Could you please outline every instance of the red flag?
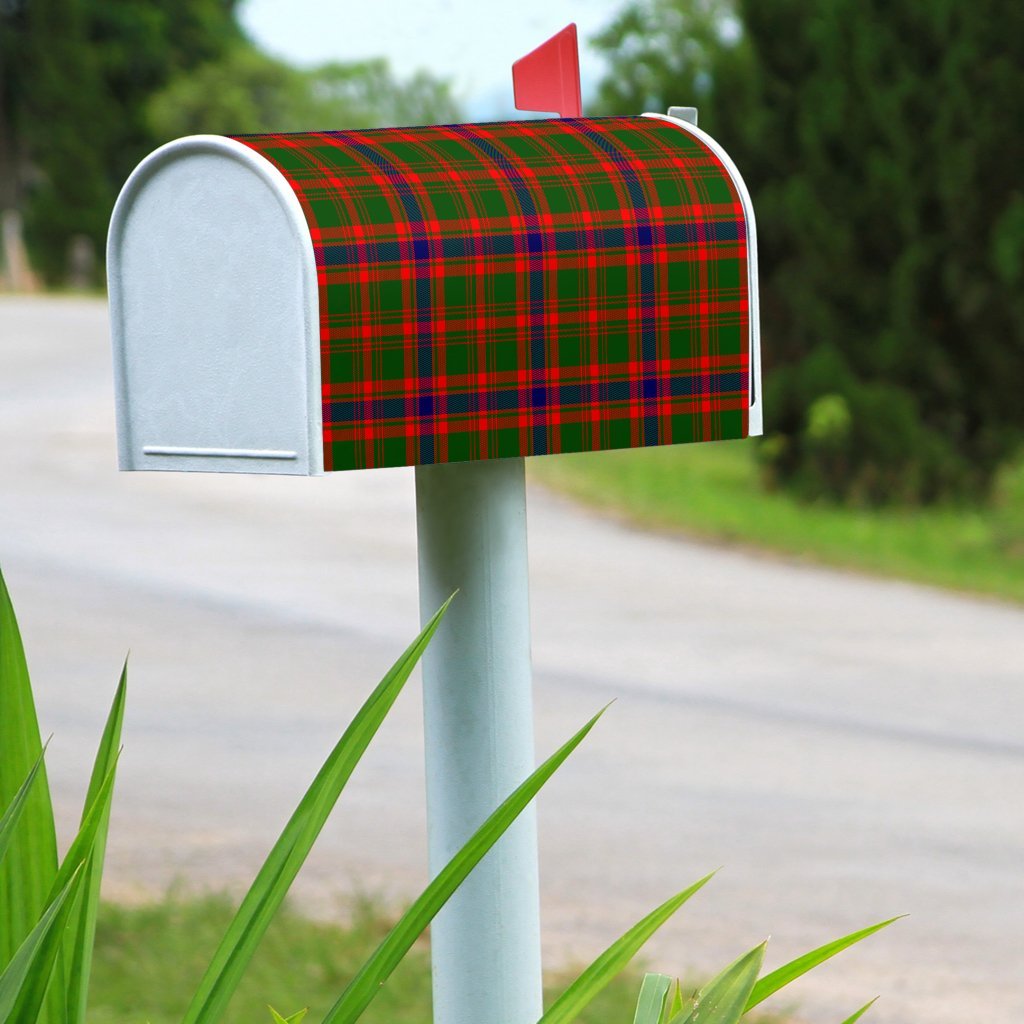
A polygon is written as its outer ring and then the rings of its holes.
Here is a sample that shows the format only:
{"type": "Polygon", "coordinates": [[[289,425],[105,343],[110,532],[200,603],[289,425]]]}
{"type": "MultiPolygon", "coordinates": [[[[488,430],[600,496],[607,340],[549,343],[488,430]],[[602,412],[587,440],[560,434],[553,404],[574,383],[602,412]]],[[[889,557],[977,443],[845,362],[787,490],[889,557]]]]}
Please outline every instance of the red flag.
{"type": "Polygon", "coordinates": [[[512,65],[514,100],[517,109],[526,111],[555,112],[564,117],[581,117],[582,109],[576,23],[571,23],[558,33],[512,65]]]}

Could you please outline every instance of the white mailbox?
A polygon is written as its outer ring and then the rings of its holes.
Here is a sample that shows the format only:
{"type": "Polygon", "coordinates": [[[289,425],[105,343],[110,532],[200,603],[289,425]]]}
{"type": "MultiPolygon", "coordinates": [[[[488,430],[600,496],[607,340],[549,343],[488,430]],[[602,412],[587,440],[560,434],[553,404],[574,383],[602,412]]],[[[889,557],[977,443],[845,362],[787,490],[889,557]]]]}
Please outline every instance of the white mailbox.
{"type": "Polygon", "coordinates": [[[732,162],[717,143],[684,117],[646,115],[238,137],[194,136],[154,151],[131,175],[113,211],[108,256],[116,374],[120,466],[127,469],[315,474],[328,470],[426,464],[735,438],[761,432],[755,238],[750,198],[732,162]]]}

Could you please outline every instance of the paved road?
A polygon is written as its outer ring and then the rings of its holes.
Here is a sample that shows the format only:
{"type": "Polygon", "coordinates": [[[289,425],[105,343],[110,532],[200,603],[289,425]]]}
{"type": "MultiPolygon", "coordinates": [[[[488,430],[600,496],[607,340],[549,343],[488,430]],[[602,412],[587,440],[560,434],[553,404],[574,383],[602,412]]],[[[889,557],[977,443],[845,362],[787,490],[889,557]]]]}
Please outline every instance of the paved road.
{"type": "MultiPolygon", "coordinates": [[[[883,582],[631,531],[535,491],[531,493],[531,550],[539,749],[547,752],[612,696],[620,699],[540,801],[545,938],[551,962],[585,958],[654,903],[709,869],[724,864],[719,877],[652,946],[652,962],[666,971],[714,967],[771,932],[772,963],[849,929],[901,911],[913,916],[800,984],[801,1020],[835,1021],[878,992],[878,1024],[1020,1024],[1024,1009],[1024,610],[896,583],[883,582]]],[[[248,878],[340,728],[416,627],[413,493],[409,471],[338,474],[321,480],[116,474],[105,306],[95,301],[0,299],[0,558],[16,600],[37,685],[59,812],[70,830],[89,757],[125,650],[132,647],[130,708],[110,853],[109,892],[123,898],[158,893],[174,879],[235,888],[248,878]]],[[[362,888],[399,898],[423,880],[422,746],[416,686],[409,687],[347,793],[298,886],[306,905],[331,913],[341,892],[362,888]]]]}

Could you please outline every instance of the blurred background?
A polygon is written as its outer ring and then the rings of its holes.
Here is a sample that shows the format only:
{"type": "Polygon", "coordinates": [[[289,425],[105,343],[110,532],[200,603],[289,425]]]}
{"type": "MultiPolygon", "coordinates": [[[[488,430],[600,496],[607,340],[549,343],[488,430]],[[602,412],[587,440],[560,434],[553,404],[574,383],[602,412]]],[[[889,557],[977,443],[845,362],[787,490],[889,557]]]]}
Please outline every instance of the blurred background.
{"type": "Polygon", "coordinates": [[[512,116],[508,56],[524,52],[570,18],[580,22],[585,108],[592,115],[634,113],[686,102],[700,107],[701,124],[731,152],[753,194],[759,226],[769,421],[755,470],[730,465],[730,474],[808,500],[824,499],[854,507],[959,505],[988,510],[955,540],[960,559],[977,562],[978,576],[952,564],[904,566],[915,575],[1021,598],[1024,474],[1018,454],[1024,429],[1024,196],[1021,189],[1024,99],[1024,11],[1010,0],[863,3],[858,0],[641,0],[534,0],[505,6],[468,2],[358,4],[271,0],[1,0],[0,9],[0,206],[4,217],[3,282],[8,289],[99,287],[107,219],[120,186],[141,157],[164,141],[192,132],[235,133],[497,119],[512,116]]]}
{"type": "MultiPolygon", "coordinates": [[[[1018,1021],[1024,1010],[1024,819],[1024,690],[1024,4],[1005,0],[556,0],[327,3],[322,0],[0,0],[0,319],[0,554],[40,673],[44,718],[69,744],[51,752],[68,815],[112,680],[111,661],[130,643],[138,653],[137,714],[122,789],[123,838],[112,840],[110,882],[120,904],[161,893],[174,876],[233,891],[334,729],[316,709],[337,695],[345,716],[416,624],[410,475],[387,471],[304,482],[115,478],[102,254],[113,200],[135,164],[157,145],[183,134],[335,129],[514,117],[509,64],[572,20],[580,29],[584,108],[588,115],[633,114],[689,104],[739,167],[753,195],[758,230],[766,420],[763,440],[530,460],[539,743],[548,747],[600,699],[624,693],[621,736],[597,741],[594,767],[566,770],[573,811],[548,811],[547,943],[560,963],[591,953],[648,906],[715,863],[729,863],[735,885],[692,942],[654,947],[662,970],[707,969],[771,929],[790,953],[891,912],[913,911],[906,939],[888,938],[808,991],[814,1020],[886,990],[878,1021],[1018,1021]],[[251,825],[245,786],[259,779],[267,821],[251,825]],[[269,680],[284,676],[310,699],[304,711],[269,680]],[[295,527],[272,553],[265,537],[283,521],[295,527]],[[628,863],[633,877],[610,894],[607,880],[628,863]],[[212,767],[224,790],[208,791],[212,767]]],[[[390,809],[370,793],[352,808],[366,852],[346,863],[344,888],[407,895],[420,875],[420,847],[386,831],[389,813],[418,837],[423,828],[416,786],[390,809]]],[[[387,794],[420,761],[418,709],[399,712],[392,752],[367,769],[387,794]]],[[[127,970],[119,954],[151,925],[123,910],[107,934],[112,976],[127,970]]],[[[306,907],[336,891],[341,860],[312,865],[306,907]]],[[[221,910],[186,902],[178,915],[198,935],[221,910]]],[[[306,953],[287,968],[310,987],[336,975],[308,976],[306,953]]],[[[422,1011],[390,1008],[381,1020],[423,1020],[422,1011]]]]}

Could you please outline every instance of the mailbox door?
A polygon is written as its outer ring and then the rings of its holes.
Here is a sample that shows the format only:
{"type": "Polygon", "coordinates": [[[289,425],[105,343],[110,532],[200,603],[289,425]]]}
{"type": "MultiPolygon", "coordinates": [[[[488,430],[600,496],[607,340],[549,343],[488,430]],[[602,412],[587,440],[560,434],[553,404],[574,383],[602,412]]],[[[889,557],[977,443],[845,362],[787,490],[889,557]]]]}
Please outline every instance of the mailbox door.
{"type": "Polygon", "coordinates": [[[292,189],[271,163],[229,138],[196,136],[160,148],[138,167],[120,195],[112,220],[108,251],[120,458],[121,469],[313,474],[323,470],[317,281],[310,231],[292,189]]]}

